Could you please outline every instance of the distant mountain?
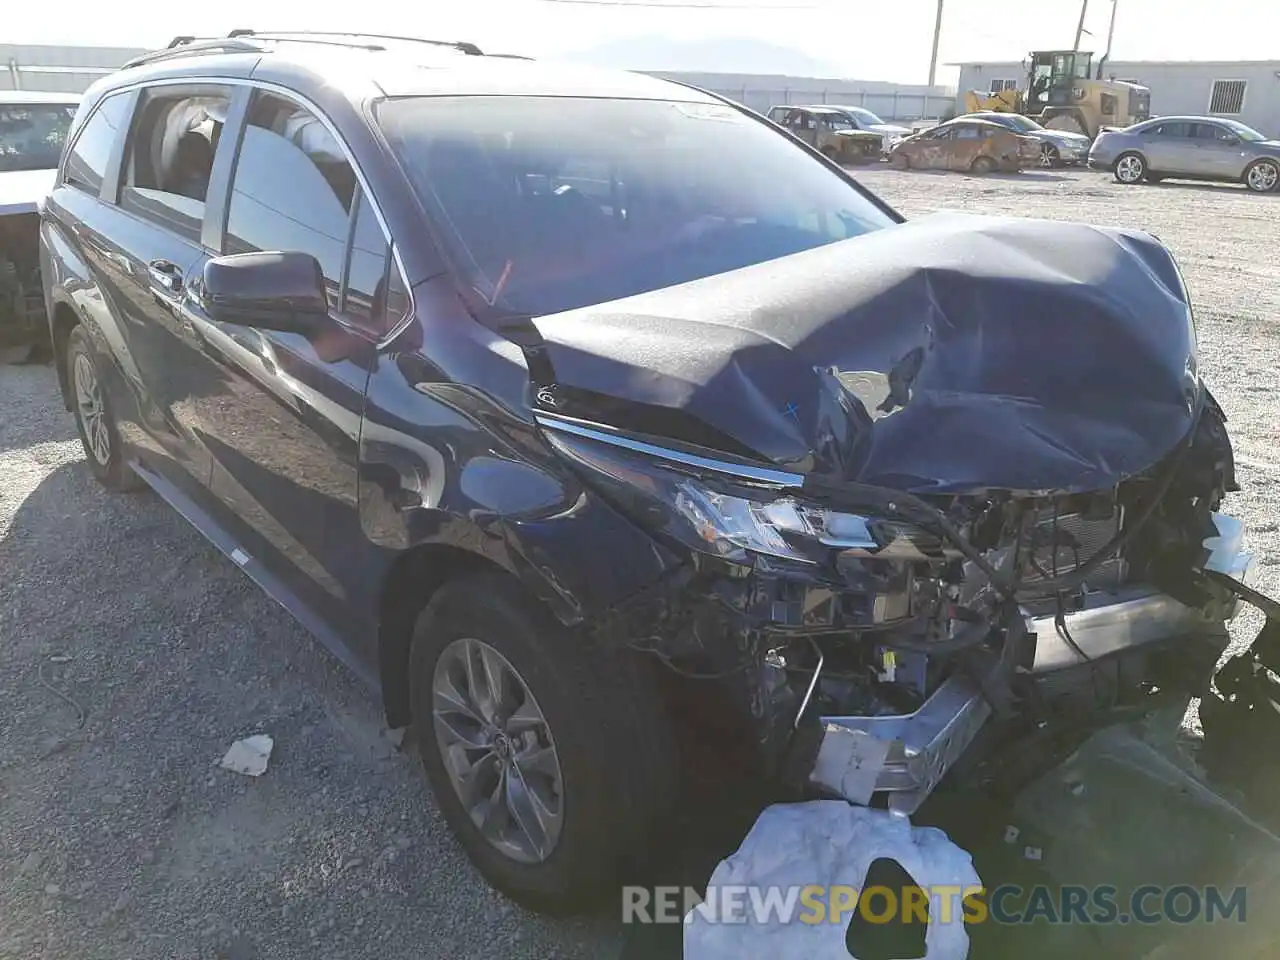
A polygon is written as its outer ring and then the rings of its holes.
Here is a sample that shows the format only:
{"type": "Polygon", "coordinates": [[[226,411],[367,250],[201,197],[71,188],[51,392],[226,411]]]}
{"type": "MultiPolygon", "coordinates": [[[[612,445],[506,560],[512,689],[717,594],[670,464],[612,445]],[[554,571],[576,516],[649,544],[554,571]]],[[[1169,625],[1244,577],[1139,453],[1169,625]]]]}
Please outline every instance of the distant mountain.
{"type": "Polygon", "coordinates": [[[694,71],[710,73],[748,73],[819,77],[838,77],[846,73],[838,67],[797,50],[756,39],[732,37],[683,41],[657,36],[622,39],[563,54],[558,58],[596,66],[651,71],[694,71]]]}

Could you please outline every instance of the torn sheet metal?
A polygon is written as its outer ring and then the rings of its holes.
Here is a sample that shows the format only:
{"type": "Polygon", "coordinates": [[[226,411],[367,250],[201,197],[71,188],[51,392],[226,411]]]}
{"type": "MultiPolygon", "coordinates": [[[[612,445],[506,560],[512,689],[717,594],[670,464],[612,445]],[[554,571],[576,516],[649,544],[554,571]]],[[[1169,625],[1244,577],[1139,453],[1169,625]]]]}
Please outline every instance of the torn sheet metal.
{"type": "Polygon", "coordinates": [[[949,677],[915,713],[822,718],[822,738],[809,780],[813,784],[857,804],[868,804],[875,790],[890,790],[889,807],[897,813],[913,813],[974,739],[991,714],[991,707],[978,685],[964,676],[949,677]]]}
{"type": "Polygon", "coordinates": [[[852,956],[845,941],[852,914],[845,915],[842,922],[803,922],[803,908],[797,905],[789,923],[773,917],[757,917],[750,908],[742,912],[746,922],[719,922],[703,908],[716,902],[714,889],[755,888],[762,897],[770,890],[796,891],[816,885],[828,891],[840,885],[862,890],[870,866],[881,857],[897,861],[921,888],[936,891],[946,886],[957,892],[936,894],[930,901],[928,926],[925,934],[926,960],[964,960],[968,953],[968,937],[963,923],[962,892],[981,886],[970,856],[938,829],[913,827],[906,818],[837,801],[816,801],[807,803],[774,805],[764,810],[737,851],[718,865],[709,882],[707,903],[689,912],[684,925],[684,960],[848,960],[852,956]],[[944,911],[938,896],[954,898],[944,911]]]}
{"type": "Polygon", "coordinates": [[[813,470],[914,492],[958,492],[979,489],[1086,491],[1105,489],[1152,466],[1188,433],[1202,400],[1188,296],[1170,252],[1146,233],[1076,224],[946,214],[885,228],[862,236],[635,297],[536,319],[556,381],[538,394],[543,408],[617,427],[760,457],[798,472],[813,470]]]}
{"type": "Polygon", "coordinates": [[[891,745],[891,741],[879,738],[866,731],[840,727],[834,724],[824,726],[824,734],[810,778],[811,782],[835,792],[855,804],[868,805],[879,783],[891,745]]]}

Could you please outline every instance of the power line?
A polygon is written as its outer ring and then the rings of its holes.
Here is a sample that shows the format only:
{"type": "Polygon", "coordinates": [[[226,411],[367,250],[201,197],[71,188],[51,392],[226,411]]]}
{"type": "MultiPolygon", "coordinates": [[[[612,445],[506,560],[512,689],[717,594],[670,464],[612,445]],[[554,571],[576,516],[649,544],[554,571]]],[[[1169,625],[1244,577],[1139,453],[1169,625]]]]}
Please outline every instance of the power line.
{"type": "Polygon", "coordinates": [[[618,8],[672,9],[741,10],[803,10],[820,8],[829,4],[811,2],[801,3],[700,2],[683,2],[683,0],[671,0],[667,3],[656,0],[535,0],[535,2],[618,8]]]}

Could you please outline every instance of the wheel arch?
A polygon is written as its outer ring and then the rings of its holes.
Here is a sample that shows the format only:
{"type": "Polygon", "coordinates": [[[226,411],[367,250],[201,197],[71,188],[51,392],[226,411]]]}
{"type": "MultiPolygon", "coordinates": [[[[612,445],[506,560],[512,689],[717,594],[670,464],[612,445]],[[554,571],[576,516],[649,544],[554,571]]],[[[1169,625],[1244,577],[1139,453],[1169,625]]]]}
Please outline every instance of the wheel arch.
{"type": "Polygon", "coordinates": [[[82,322],[73,308],[65,301],[57,301],[50,319],[50,328],[54,358],[54,365],[64,406],[69,412],[72,408],[70,390],[64,358],[69,337],[72,330],[82,322]]]}
{"type": "Polygon", "coordinates": [[[491,574],[507,578],[518,588],[524,588],[518,577],[508,569],[488,556],[449,544],[439,543],[423,543],[407,549],[396,557],[383,581],[378,603],[378,665],[384,711],[390,728],[407,727],[412,715],[408,665],[414,622],[419,612],[446,583],[482,574],[491,574]]]}
{"type": "MultiPolygon", "coordinates": [[[[1239,179],[1239,183],[1247,183],[1248,172],[1256,165],[1265,162],[1270,163],[1280,171],[1280,158],[1265,156],[1258,157],[1256,156],[1246,163],[1241,172],[1239,179]]],[[[1278,188],[1280,188],[1280,183],[1277,184],[1278,188]]]]}

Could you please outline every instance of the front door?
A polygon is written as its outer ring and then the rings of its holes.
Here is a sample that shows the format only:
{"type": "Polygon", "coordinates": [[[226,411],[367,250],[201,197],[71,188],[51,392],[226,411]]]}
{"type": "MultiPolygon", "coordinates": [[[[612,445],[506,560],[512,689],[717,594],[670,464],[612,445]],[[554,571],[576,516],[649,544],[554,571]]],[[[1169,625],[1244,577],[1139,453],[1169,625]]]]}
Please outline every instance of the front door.
{"type": "Polygon", "coordinates": [[[922,169],[945,169],[949,163],[949,155],[955,130],[955,126],[947,126],[922,135],[902,148],[909,151],[907,155],[911,166],[922,169]]]}
{"type": "Polygon", "coordinates": [[[1238,178],[1246,165],[1247,155],[1238,136],[1223,124],[1199,121],[1195,126],[1195,141],[1197,158],[1197,173],[1203,176],[1219,179],[1231,179],[1238,178]]]}
{"type": "Polygon", "coordinates": [[[790,128],[795,135],[809,144],[816,147],[818,143],[818,137],[817,122],[813,114],[805,110],[793,110],[790,115],[790,128]]]}
{"type": "Polygon", "coordinates": [[[195,415],[212,459],[212,490],[234,522],[236,537],[245,549],[242,564],[257,563],[342,635],[373,637],[365,624],[353,623],[349,599],[362,580],[357,489],[357,463],[364,395],[377,344],[405,308],[405,295],[391,256],[389,241],[342,145],[311,110],[282,96],[257,90],[250,101],[226,204],[226,226],[221,245],[224,255],[258,251],[299,251],[313,255],[321,266],[330,303],[330,323],[309,335],[216,322],[198,310],[192,311],[206,369],[218,387],[202,398],[195,415]]]}

